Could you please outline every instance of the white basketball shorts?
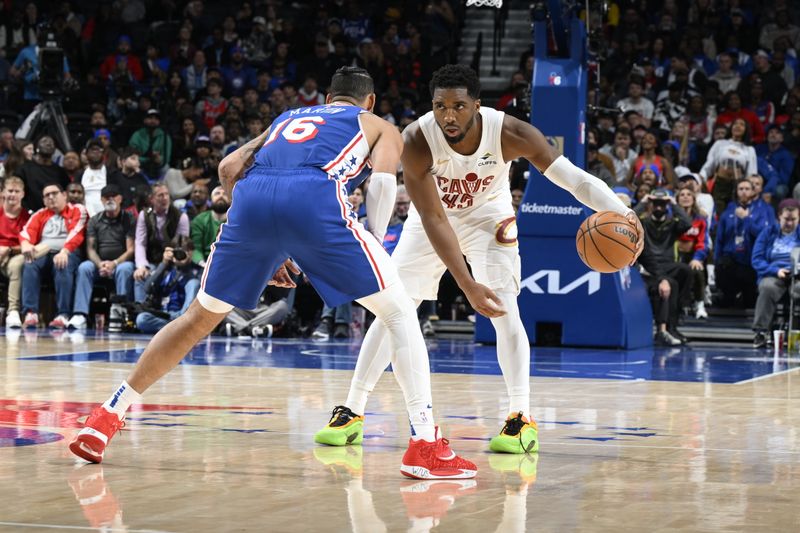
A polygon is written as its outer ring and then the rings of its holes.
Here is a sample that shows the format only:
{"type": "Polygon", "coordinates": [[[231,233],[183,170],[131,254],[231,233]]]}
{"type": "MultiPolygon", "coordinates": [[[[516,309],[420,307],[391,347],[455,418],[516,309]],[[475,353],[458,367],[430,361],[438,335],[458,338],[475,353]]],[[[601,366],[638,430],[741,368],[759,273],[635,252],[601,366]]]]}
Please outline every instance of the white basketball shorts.
{"type": "MultiPolygon", "coordinates": [[[[448,219],[458,239],[461,250],[466,257],[476,281],[496,291],[519,293],[521,276],[516,221],[509,201],[504,196],[501,201],[490,201],[467,212],[448,215],[448,219]]],[[[414,299],[427,300],[437,300],[439,284],[446,267],[434,250],[425,232],[418,212],[412,207],[403,228],[399,242],[392,256],[400,277],[409,295],[414,299]]]]}

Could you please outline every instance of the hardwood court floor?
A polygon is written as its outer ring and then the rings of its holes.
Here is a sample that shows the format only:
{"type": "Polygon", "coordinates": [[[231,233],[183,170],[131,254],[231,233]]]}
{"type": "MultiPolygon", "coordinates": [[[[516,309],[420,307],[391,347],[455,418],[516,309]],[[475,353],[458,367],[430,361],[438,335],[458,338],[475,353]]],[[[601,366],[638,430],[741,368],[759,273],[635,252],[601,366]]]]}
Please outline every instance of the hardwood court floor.
{"type": "Polygon", "coordinates": [[[540,426],[541,450],[537,457],[487,454],[487,441],[502,426],[504,386],[493,347],[481,347],[467,341],[443,340],[431,342],[435,414],[455,450],[478,463],[478,478],[468,481],[431,482],[406,480],[398,471],[409,433],[401,395],[390,372],[383,377],[369,403],[364,447],[331,448],[314,445],[312,434],[326,422],[331,408],[345,398],[358,343],[213,339],[198,346],[180,366],[150,390],[130,414],[127,428],[114,438],[102,465],[87,465],[73,458],[65,446],[93,405],[105,399],[127,374],[147,340],[143,337],[37,333],[0,337],[0,531],[285,531],[506,531],[777,531],[800,531],[800,375],[797,360],[743,348],[710,345],[681,350],[602,351],[535,349],[532,381],[534,414],[540,426]]]}

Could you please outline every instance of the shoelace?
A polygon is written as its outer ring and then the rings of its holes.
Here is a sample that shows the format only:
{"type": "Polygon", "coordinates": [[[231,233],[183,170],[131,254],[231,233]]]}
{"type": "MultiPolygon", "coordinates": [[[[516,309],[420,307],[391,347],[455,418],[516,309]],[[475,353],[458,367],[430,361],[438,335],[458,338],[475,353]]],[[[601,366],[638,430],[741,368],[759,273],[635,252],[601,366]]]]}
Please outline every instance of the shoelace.
{"type": "Polygon", "coordinates": [[[449,440],[443,437],[439,439],[438,439],[436,448],[437,452],[437,454],[439,450],[443,450],[449,448],[449,440]]]}
{"type": "MultiPolygon", "coordinates": [[[[521,447],[525,450],[525,446],[522,440],[522,435],[521,430],[527,423],[523,418],[522,412],[519,412],[517,416],[513,419],[507,420],[502,431],[504,433],[510,436],[516,436],[518,439],[521,447]]],[[[524,451],[528,454],[527,450],[524,451]]]]}
{"type": "Polygon", "coordinates": [[[521,431],[522,427],[527,423],[522,419],[522,415],[521,411],[514,419],[507,420],[503,428],[502,433],[505,433],[506,435],[513,436],[518,435],[521,439],[521,431]]]}
{"type": "Polygon", "coordinates": [[[352,419],[356,417],[355,413],[354,413],[348,408],[344,406],[336,406],[332,411],[331,420],[330,418],[329,426],[334,427],[340,427],[345,425],[352,419]]]}

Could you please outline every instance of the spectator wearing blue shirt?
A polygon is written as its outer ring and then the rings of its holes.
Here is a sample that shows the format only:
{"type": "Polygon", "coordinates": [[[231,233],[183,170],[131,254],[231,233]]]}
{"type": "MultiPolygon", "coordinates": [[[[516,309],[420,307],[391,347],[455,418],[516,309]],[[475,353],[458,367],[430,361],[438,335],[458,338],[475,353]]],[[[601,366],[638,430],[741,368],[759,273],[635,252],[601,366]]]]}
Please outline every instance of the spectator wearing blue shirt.
{"type": "MultiPolygon", "coordinates": [[[[23,76],[24,98],[31,108],[34,103],[40,101],[39,86],[38,84],[40,72],[39,61],[40,46],[37,44],[28,46],[22,49],[13,64],[10,73],[12,77],[23,76]]],[[[63,71],[65,78],[69,78],[69,66],[65,56],[63,62],[63,71]]]]}
{"type": "MultiPolygon", "coordinates": [[[[778,206],[778,221],[761,232],[755,242],[752,257],[752,265],[758,276],[758,293],[753,324],[754,336],[754,347],[759,348],[766,346],[768,339],[768,331],[773,320],[777,304],[791,286],[791,279],[793,274],[790,254],[792,250],[800,245],[800,230],[797,225],[800,220],[800,202],[793,199],[785,199],[778,206]]],[[[800,298],[800,283],[793,288],[792,298],[800,298]]]]}
{"type": "Polygon", "coordinates": [[[756,273],[751,264],[753,244],[761,231],[769,222],[752,209],[753,187],[750,181],[743,179],[738,181],[736,188],[736,201],[730,203],[719,219],[714,247],[715,253],[715,272],[716,284],[722,293],[721,306],[731,306],[735,303],[738,292],[742,294],[741,303],[746,307],[752,307],[756,299],[756,273]]]}
{"type": "Polygon", "coordinates": [[[257,75],[255,70],[246,63],[243,51],[241,47],[235,46],[231,48],[231,57],[230,66],[221,68],[226,85],[227,92],[229,96],[243,96],[245,89],[249,87],[255,87],[257,84],[257,75]]]}
{"type": "Polygon", "coordinates": [[[760,144],[755,147],[757,156],[766,160],[775,170],[774,182],[770,184],[770,179],[765,186],[765,190],[774,194],[779,201],[789,195],[789,187],[791,175],[794,167],[794,159],[788,149],[783,145],[784,139],[783,131],[776,125],[770,125],[767,130],[767,143],[760,144]]]}
{"type": "Polygon", "coordinates": [[[765,185],[767,181],[764,176],[755,173],[747,178],[753,187],[753,194],[751,203],[753,216],[760,221],[766,226],[770,226],[775,223],[776,219],[775,215],[775,211],[769,200],[771,195],[765,191],[765,185]],[[766,194],[767,198],[764,197],[766,194]]]}
{"type": "Polygon", "coordinates": [[[181,75],[192,99],[195,99],[196,95],[206,87],[207,81],[207,74],[208,68],[206,64],[206,58],[205,53],[201,50],[197,50],[194,55],[192,64],[182,70],[181,75]]]}
{"type": "Polygon", "coordinates": [[[142,333],[155,333],[165,326],[169,322],[182,315],[187,309],[199,290],[200,282],[197,269],[192,262],[193,242],[188,238],[180,238],[175,245],[165,247],[161,263],[147,279],[145,286],[147,297],[145,304],[145,310],[136,316],[136,326],[142,333]],[[183,250],[179,255],[175,253],[177,249],[183,250]]]}
{"type": "Polygon", "coordinates": [[[761,196],[764,201],[768,203],[779,203],[785,196],[777,198],[776,193],[777,185],[779,181],[777,172],[774,166],[767,160],[764,157],[758,156],[756,157],[758,174],[764,178],[764,183],[763,192],[761,196]]]}

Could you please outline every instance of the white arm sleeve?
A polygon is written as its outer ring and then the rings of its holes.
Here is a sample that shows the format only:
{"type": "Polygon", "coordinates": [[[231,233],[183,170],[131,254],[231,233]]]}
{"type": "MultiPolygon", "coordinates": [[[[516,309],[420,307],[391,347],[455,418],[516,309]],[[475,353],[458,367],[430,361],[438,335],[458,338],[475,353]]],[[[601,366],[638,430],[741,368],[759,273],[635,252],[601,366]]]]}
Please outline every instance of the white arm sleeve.
{"type": "Polygon", "coordinates": [[[394,174],[383,172],[372,172],[367,190],[366,205],[367,219],[370,230],[370,232],[382,243],[389,222],[393,213],[396,199],[397,187],[397,180],[394,174]]]}
{"type": "Polygon", "coordinates": [[[582,203],[595,211],[613,211],[625,215],[631,211],[613,191],[603,181],[572,164],[566,157],[561,155],[545,170],[544,175],[554,183],[570,192],[582,203]]]}

